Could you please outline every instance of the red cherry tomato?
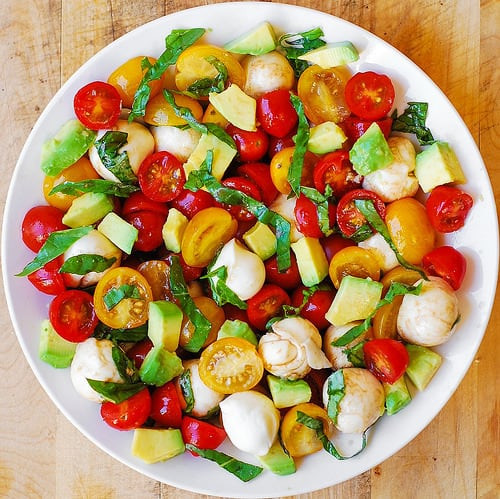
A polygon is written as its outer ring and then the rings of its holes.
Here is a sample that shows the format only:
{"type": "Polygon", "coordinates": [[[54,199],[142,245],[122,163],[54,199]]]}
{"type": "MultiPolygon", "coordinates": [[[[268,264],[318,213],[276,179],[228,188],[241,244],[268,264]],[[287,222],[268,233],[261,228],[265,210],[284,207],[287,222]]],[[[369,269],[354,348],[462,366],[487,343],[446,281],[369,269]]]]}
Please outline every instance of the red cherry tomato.
{"type": "Polygon", "coordinates": [[[247,301],[248,306],[247,313],[250,325],[260,330],[265,330],[267,322],[272,318],[281,314],[283,305],[290,305],[291,301],[287,293],[279,286],[272,284],[265,284],[259,292],[247,301]]]}
{"type": "Polygon", "coordinates": [[[137,191],[130,195],[125,201],[122,208],[122,215],[127,215],[135,212],[142,211],[147,211],[156,212],[162,214],[166,216],[168,213],[168,206],[164,203],[157,202],[152,200],[146,196],[143,192],[137,191]]]}
{"type": "Polygon", "coordinates": [[[68,227],[62,223],[62,219],[64,212],[52,206],[42,206],[32,207],[26,214],[22,223],[22,239],[26,246],[34,252],[38,252],[45,242],[49,235],[53,232],[68,229],[68,227]]]}
{"type": "MultiPolygon", "coordinates": [[[[351,142],[354,142],[366,132],[373,122],[369,120],[364,120],[355,116],[349,116],[340,125],[343,129],[346,135],[351,142]]],[[[387,117],[380,120],[376,120],[376,122],[387,140],[391,132],[393,118],[387,117]]]]}
{"type": "Polygon", "coordinates": [[[422,264],[425,271],[428,275],[437,276],[443,278],[455,290],[459,289],[465,276],[467,265],[465,257],[457,250],[450,246],[442,246],[432,250],[423,257],[422,264]]]}
{"type": "Polygon", "coordinates": [[[176,209],[190,219],[197,213],[203,209],[211,207],[215,205],[215,202],[212,196],[207,192],[201,189],[195,192],[186,189],[182,189],[179,195],[174,200],[170,202],[170,206],[176,209]]]}
{"type": "Polygon", "coordinates": [[[79,121],[89,128],[95,130],[111,128],[118,120],[120,115],[122,102],[118,91],[111,85],[105,82],[99,81],[95,81],[84,86],[77,92],[74,98],[74,110],[79,121]]]}
{"type": "Polygon", "coordinates": [[[62,264],[62,257],[59,257],[49,262],[43,267],[34,272],[28,276],[29,281],[40,291],[46,294],[53,295],[58,295],[66,290],[66,286],[64,281],[63,274],[59,273],[59,270],[62,264]]]}
{"type": "MultiPolygon", "coordinates": [[[[335,296],[335,292],[330,289],[318,289],[309,297],[300,312],[300,316],[310,321],[320,330],[324,329],[330,326],[329,320],[326,320],[325,316],[335,296]]],[[[305,286],[301,286],[296,289],[292,296],[292,306],[296,307],[300,307],[304,300],[304,290],[308,290],[305,286]]]]}
{"type": "Polygon", "coordinates": [[[144,389],[125,400],[117,404],[110,402],[104,402],[101,406],[101,417],[108,425],[118,430],[125,431],[135,429],[141,427],[148,419],[151,408],[151,398],[148,388],[144,389]]]}
{"type": "Polygon", "coordinates": [[[177,255],[179,258],[179,262],[182,268],[183,275],[186,283],[198,279],[201,275],[203,271],[203,267],[193,267],[187,264],[182,256],[182,253],[177,255]]]}
{"type": "Polygon", "coordinates": [[[99,321],[94,309],[93,300],[91,295],[81,290],[66,290],[54,298],[50,304],[49,309],[49,319],[56,332],[63,338],[71,342],[82,342],[92,335],[99,321]]]}
{"type": "MultiPolygon", "coordinates": [[[[237,190],[249,196],[258,201],[261,201],[261,195],[257,186],[249,179],[242,177],[231,177],[223,180],[222,184],[226,187],[237,190]]],[[[252,221],[256,218],[244,208],[238,205],[223,205],[224,208],[235,218],[239,221],[252,221]]]]}
{"type": "Polygon", "coordinates": [[[274,256],[265,261],[266,281],[269,283],[277,285],[288,291],[294,289],[301,284],[301,280],[295,255],[290,252],[291,263],[290,267],[283,272],[278,272],[277,258],[274,256]]]}
{"type": "Polygon", "coordinates": [[[346,102],[351,112],[362,119],[374,121],[385,117],[392,107],[394,100],[395,93],[393,85],[389,77],[369,71],[357,73],[350,78],[347,83],[345,89],[345,94],[346,102]]]}
{"type": "Polygon", "coordinates": [[[125,215],[124,219],[138,230],[138,238],[134,245],[134,250],[146,252],[152,251],[157,248],[163,243],[162,229],[167,216],[157,212],[147,211],[139,211],[125,215]]]}
{"type": "Polygon", "coordinates": [[[393,339],[385,338],[370,340],[363,345],[364,359],[366,367],[379,381],[385,382],[392,384],[400,378],[404,374],[409,362],[409,357],[406,349],[401,342],[393,339]]]}
{"type": "Polygon", "coordinates": [[[257,99],[257,119],[265,131],[272,136],[280,138],[285,137],[295,126],[298,120],[298,116],[290,100],[290,92],[285,89],[277,89],[263,95],[257,99]]]}
{"type": "Polygon", "coordinates": [[[294,147],[295,145],[293,138],[296,134],[297,130],[294,126],[294,130],[285,136],[280,138],[271,136],[270,138],[268,150],[268,156],[271,160],[275,155],[282,150],[289,147],[294,147]]]}
{"type": "MultiPolygon", "coordinates": [[[[182,419],[181,427],[181,431],[184,442],[195,446],[201,449],[216,449],[226,439],[226,433],[224,429],[204,421],[199,420],[185,415],[182,419]]],[[[197,455],[196,453],[192,453],[193,455],[197,455]]]]}
{"type": "MultiPolygon", "coordinates": [[[[295,217],[299,231],[303,234],[308,237],[320,238],[324,236],[319,224],[317,206],[309,199],[305,195],[301,194],[300,195],[296,202],[294,210],[295,217]]],[[[328,209],[329,211],[329,224],[331,228],[335,223],[336,206],[329,203],[328,209]]]]}
{"type": "Polygon", "coordinates": [[[268,207],[278,195],[278,191],[272,182],[269,165],[265,163],[247,163],[239,166],[237,170],[238,175],[249,179],[259,188],[262,200],[268,207]]]}
{"type": "Polygon", "coordinates": [[[336,198],[339,199],[347,192],[351,190],[360,188],[363,177],[355,172],[349,159],[349,153],[346,151],[334,151],[322,157],[316,164],[314,168],[313,177],[315,188],[324,194],[327,183],[331,187],[336,198]]]}
{"type": "Polygon", "coordinates": [[[426,208],[429,219],[434,228],[438,231],[444,233],[453,232],[463,227],[468,213],[473,205],[473,200],[471,196],[465,192],[453,186],[438,186],[432,190],[426,202],[426,208]]]}
{"type": "Polygon", "coordinates": [[[145,338],[144,340],[138,342],[132,347],[127,351],[127,356],[134,362],[134,366],[138,369],[140,368],[143,362],[145,357],[149,351],[153,348],[153,344],[149,338],[145,338]]]}
{"type": "Polygon", "coordinates": [[[236,144],[240,160],[243,162],[259,161],[267,152],[269,141],[267,134],[260,128],[255,131],[246,131],[238,128],[231,124],[226,127],[226,132],[232,137],[236,144]]]}
{"type": "Polygon", "coordinates": [[[155,389],[151,396],[151,406],[150,417],[157,423],[164,427],[179,428],[181,427],[182,415],[181,404],[175,384],[173,382],[169,382],[164,385],[155,389]]]}
{"type": "Polygon", "coordinates": [[[237,320],[248,323],[249,322],[246,310],[243,310],[236,306],[231,304],[226,304],[221,308],[223,308],[226,320],[237,320]]]}
{"type": "Polygon", "coordinates": [[[329,263],[333,257],[337,252],[346,247],[357,245],[352,240],[344,237],[338,234],[333,234],[329,236],[321,239],[320,241],[326,256],[329,263]]]}
{"type": "Polygon", "coordinates": [[[168,152],[164,151],[160,151],[150,155],[142,162],[137,175],[142,192],[149,198],[157,202],[167,202],[176,198],[181,191],[186,180],[184,169],[181,163],[175,156],[168,152]]]}
{"type": "Polygon", "coordinates": [[[382,219],[385,219],[385,204],[376,193],[365,189],[356,189],[346,193],[340,200],[337,206],[337,223],[340,229],[345,236],[348,237],[352,236],[360,227],[367,223],[365,218],[362,214],[356,207],[354,203],[355,200],[360,199],[372,200],[376,210],[382,219]]]}

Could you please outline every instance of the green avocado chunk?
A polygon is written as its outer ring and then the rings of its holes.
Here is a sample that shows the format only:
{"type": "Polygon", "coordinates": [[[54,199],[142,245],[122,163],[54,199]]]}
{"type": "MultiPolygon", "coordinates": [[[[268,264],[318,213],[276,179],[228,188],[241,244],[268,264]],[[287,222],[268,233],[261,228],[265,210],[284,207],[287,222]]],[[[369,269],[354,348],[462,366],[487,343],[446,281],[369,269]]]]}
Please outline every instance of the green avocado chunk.
{"type": "Polygon", "coordinates": [[[144,383],[157,386],[161,386],[179,375],[183,372],[183,368],[181,360],[176,354],[171,352],[160,346],[154,346],[146,355],[139,371],[139,376],[144,383]]]}
{"type": "Polygon", "coordinates": [[[392,384],[384,382],[383,384],[385,395],[385,405],[387,414],[391,415],[395,414],[408,405],[411,401],[411,397],[406,384],[405,376],[402,376],[392,384]]]}
{"type": "Polygon", "coordinates": [[[433,351],[426,347],[410,344],[406,344],[405,347],[409,355],[409,363],[406,370],[406,374],[418,390],[423,391],[439,368],[442,362],[442,358],[438,353],[433,351]]]}
{"type": "Polygon", "coordinates": [[[307,61],[313,64],[316,64],[325,69],[333,67],[345,65],[349,63],[357,61],[360,57],[358,52],[351,42],[347,41],[329,43],[304,54],[298,57],[298,59],[307,61]]]}
{"type": "Polygon", "coordinates": [[[276,440],[266,455],[261,456],[257,456],[262,465],[273,473],[279,475],[287,475],[295,473],[296,469],[293,458],[285,452],[278,438],[276,440]]]}
{"type": "Polygon", "coordinates": [[[39,356],[41,360],[56,368],[66,368],[71,364],[76,348],[77,344],[64,339],[56,332],[48,319],[42,322],[39,344],[39,356]]]}
{"type": "Polygon", "coordinates": [[[132,248],[138,237],[138,229],[120,217],[115,212],[109,212],[103,219],[97,227],[97,230],[105,236],[120,249],[129,255],[132,251],[132,248]]]}
{"type": "Polygon", "coordinates": [[[180,429],[165,429],[139,428],[134,430],[131,452],[134,456],[139,458],[149,464],[167,460],[184,452],[185,448],[180,429]]]}
{"type": "Polygon", "coordinates": [[[221,327],[218,332],[217,339],[228,337],[238,337],[247,340],[255,346],[259,344],[255,334],[246,322],[238,320],[226,320],[221,327]]]}
{"type": "Polygon", "coordinates": [[[62,219],[62,222],[69,227],[74,228],[90,225],[98,221],[113,210],[113,203],[110,198],[106,194],[90,192],[87,192],[75,199],[73,201],[70,207],[62,219]]]}
{"type": "Polygon", "coordinates": [[[148,336],[151,340],[154,346],[159,346],[171,352],[175,352],[179,344],[179,340],[183,316],[182,310],[174,303],[163,300],[149,302],[148,336]]]}
{"type": "Polygon", "coordinates": [[[310,401],[312,394],[309,384],[303,380],[290,380],[277,377],[273,375],[267,375],[267,380],[269,388],[274,404],[278,409],[295,406],[301,403],[306,403],[310,401]]]}
{"type": "Polygon", "coordinates": [[[224,45],[225,49],[231,52],[240,54],[259,55],[270,52],[276,49],[277,45],[277,39],[273,28],[268,22],[264,21],[252,29],[244,33],[236,39],[232,40],[224,45]]]}

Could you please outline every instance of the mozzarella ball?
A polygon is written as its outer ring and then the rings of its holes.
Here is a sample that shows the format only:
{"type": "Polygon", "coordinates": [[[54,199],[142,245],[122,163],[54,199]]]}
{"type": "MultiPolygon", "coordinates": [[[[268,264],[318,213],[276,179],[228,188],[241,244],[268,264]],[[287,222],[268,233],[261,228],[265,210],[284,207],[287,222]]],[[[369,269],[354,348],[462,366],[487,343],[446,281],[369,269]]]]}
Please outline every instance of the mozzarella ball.
{"type": "Polygon", "coordinates": [[[307,375],[311,369],[321,369],[331,367],[330,363],[321,349],[321,336],[317,328],[309,321],[300,317],[294,317],[281,320],[272,324],[272,332],[264,334],[259,341],[258,350],[263,360],[265,369],[276,376],[289,379],[300,379],[307,375]]]}
{"type": "MultiPolygon", "coordinates": [[[[145,158],[154,152],[155,142],[153,136],[146,127],[138,123],[119,120],[112,130],[119,131],[127,133],[127,142],[117,151],[120,153],[126,152],[128,157],[131,168],[136,175],[141,164],[145,158]]],[[[89,150],[89,158],[94,168],[102,178],[119,183],[119,179],[109,170],[104,166],[98,154],[96,146],[94,144],[89,150]]],[[[100,139],[104,134],[111,130],[99,130],[96,140],[100,139]]]]}
{"type": "Polygon", "coordinates": [[[86,379],[91,379],[100,381],[120,383],[124,382],[119,373],[112,356],[113,342],[107,339],[99,340],[92,337],[78,344],[71,365],[70,372],[73,385],[76,391],[83,397],[91,401],[100,403],[104,401],[104,397],[91,388],[86,379]]]}
{"type": "MultiPolygon", "coordinates": [[[[382,383],[366,369],[353,367],[342,369],[344,381],[344,395],[338,405],[338,410],[337,421],[335,425],[340,432],[349,433],[362,433],[377,421],[384,411],[385,395],[382,383]]],[[[326,409],[328,403],[328,378],[323,385],[323,403],[326,409]]]]}
{"type": "Polygon", "coordinates": [[[279,89],[285,89],[289,90],[293,88],[295,81],[294,72],[287,59],[281,54],[275,51],[264,54],[255,56],[248,56],[242,60],[242,65],[246,74],[246,82],[244,88],[245,93],[252,97],[257,98],[268,92],[279,89]]]}
{"type": "Polygon", "coordinates": [[[459,315],[458,300],[452,288],[442,279],[438,277],[429,277],[429,281],[421,280],[414,285],[422,284],[420,295],[405,295],[398,313],[397,324],[398,333],[405,341],[417,345],[429,347],[440,345],[448,340],[454,332],[456,323],[459,315]]]}
{"type": "Polygon", "coordinates": [[[256,391],[251,391],[238,392],[230,395],[220,403],[221,414],[224,428],[232,444],[239,449],[257,456],[261,456],[267,453],[277,437],[280,421],[280,413],[268,397],[256,391]]]}
{"type": "Polygon", "coordinates": [[[359,247],[366,249],[371,252],[376,259],[382,270],[385,273],[399,265],[396,255],[389,245],[380,233],[375,233],[367,239],[358,243],[359,247]]]}
{"type": "Polygon", "coordinates": [[[352,328],[360,324],[362,321],[356,321],[340,326],[330,326],[325,332],[323,339],[323,350],[326,356],[331,363],[334,370],[336,370],[347,367],[352,367],[353,364],[350,362],[345,352],[366,339],[368,335],[368,331],[363,333],[347,345],[339,347],[332,346],[332,343],[346,333],[352,328]]]}
{"type": "Polygon", "coordinates": [[[196,147],[201,136],[201,133],[191,128],[184,130],[174,126],[155,126],[150,128],[155,142],[155,151],[167,151],[174,155],[179,161],[184,162],[187,160],[196,147]]]}
{"type": "Polygon", "coordinates": [[[293,243],[304,237],[304,236],[299,230],[297,225],[294,211],[297,200],[295,196],[288,198],[288,196],[283,194],[279,194],[270,206],[270,210],[280,215],[284,218],[289,222],[291,226],[290,233],[290,242],[293,243]]]}
{"type": "Polygon", "coordinates": [[[120,265],[122,253],[120,249],[113,244],[110,240],[99,231],[94,229],[71,245],[67,251],[63,255],[63,260],[65,261],[74,256],[85,254],[94,254],[109,258],[115,257],[116,260],[109,268],[102,272],[90,272],[84,275],[72,274],[65,274],[65,282],[70,287],[86,287],[96,284],[107,271],[120,265]]]}

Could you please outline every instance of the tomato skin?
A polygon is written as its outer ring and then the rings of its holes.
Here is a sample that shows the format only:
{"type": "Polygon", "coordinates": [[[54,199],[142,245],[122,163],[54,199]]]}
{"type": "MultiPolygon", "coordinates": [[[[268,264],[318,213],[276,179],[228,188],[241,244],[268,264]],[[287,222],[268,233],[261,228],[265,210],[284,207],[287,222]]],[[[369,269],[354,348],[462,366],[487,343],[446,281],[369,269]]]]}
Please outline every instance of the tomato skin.
{"type": "Polygon", "coordinates": [[[268,153],[268,157],[271,159],[279,152],[284,149],[290,147],[294,147],[295,143],[293,139],[297,131],[295,127],[294,127],[291,132],[283,137],[275,137],[271,136],[269,142],[268,153]]]}
{"type": "MultiPolygon", "coordinates": [[[[237,190],[249,196],[258,201],[261,201],[261,195],[257,186],[250,180],[244,177],[229,177],[222,181],[222,185],[229,188],[237,190]]],[[[235,218],[239,221],[254,221],[256,217],[239,205],[228,205],[222,204],[223,207],[235,218]]]]}
{"type": "Polygon", "coordinates": [[[92,335],[98,323],[98,319],[94,307],[91,295],[81,290],[66,290],[55,297],[50,304],[49,309],[49,319],[56,332],[63,338],[68,341],[76,343],[84,341],[92,335]]]}
{"type": "MultiPolygon", "coordinates": [[[[364,120],[355,116],[351,115],[343,122],[340,125],[351,142],[354,142],[365,133],[374,121],[370,120],[364,120]]],[[[386,117],[379,120],[375,120],[387,140],[390,135],[393,121],[391,117],[386,117]]]]}
{"type": "Polygon", "coordinates": [[[184,169],[179,160],[173,155],[166,151],[159,151],[145,158],[140,167],[137,175],[140,187],[144,194],[153,201],[160,202],[167,202],[173,200],[178,196],[184,185],[186,180],[184,169]]]}
{"type": "Polygon", "coordinates": [[[151,408],[149,416],[157,423],[162,426],[169,428],[181,428],[182,415],[181,404],[175,384],[171,381],[157,388],[152,392],[151,399],[151,408]]]}
{"type": "Polygon", "coordinates": [[[423,267],[426,273],[433,276],[437,276],[443,278],[455,291],[460,288],[466,273],[467,265],[465,257],[457,250],[450,246],[442,246],[432,250],[423,257],[422,262],[423,267]]]}
{"type": "Polygon", "coordinates": [[[350,78],[345,87],[345,96],[347,104],[352,113],[363,119],[372,121],[380,119],[387,115],[391,108],[394,101],[395,93],[393,85],[389,77],[370,71],[357,73],[350,78]]]}
{"type": "MultiPolygon", "coordinates": [[[[318,217],[317,206],[303,194],[300,194],[295,205],[294,212],[295,217],[299,231],[307,237],[320,238],[324,235],[320,227],[318,217]]],[[[328,208],[329,214],[330,228],[335,224],[336,207],[329,202],[328,208]]]]}
{"type": "Polygon", "coordinates": [[[115,125],[119,118],[121,110],[122,101],[120,96],[115,87],[108,83],[100,81],[94,81],[84,86],[75,94],[74,101],[74,110],[77,117],[86,127],[95,130],[106,129],[115,125]]]}
{"type": "MultiPolygon", "coordinates": [[[[216,449],[226,438],[226,433],[224,429],[204,421],[199,420],[189,416],[183,416],[180,428],[184,442],[195,446],[201,449],[216,449]]],[[[198,454],[192,452],[193,455],[197,456],[198,454]]]]}
{"type": "Polygon", "coordinates": [[[151,398],[148,388],[144,389],[125,400],[117,404],[108,401],[101,404],[101,417],[107,424],[115,429],[123,431],[131,430],[141,427],[148,419],[151,408],[151,398]]]}
{"type": "Polygon", "coordinates": [[[282,311],[282,305],[291,305],[291,301],[287,293],[280,287],[274,284],[265,284],[258,293],[247,301],[248,306],[247,311],[248,318],[251,325],[261,331],[265,330],[267,322],[272,318],[279,315],[282,311]]]}
{"type": "Polygon", "coordinates": [[[68,229],[68,227],[62,223],[62,219],[64,212],[52,206],[39,205],[34,207],[29,210],[24,217],[21,228],[22,232],[22,239],[25,245],[34,252],[38,252],[45,242],[49,235],[53,232],[68,229]]]}
{"type": "Polygon", "coordinates": [[[177,255],[179,258],[179,262],[182,268],[183,275],[186,283],[193,281],[199,278],[203,272],[203,268],[195,267],[188,265],[183,258],[181,253],[177,255]]]}
{"type": "Polygon", "coordinates": [[[190,219],[200,211],[207,208],[213,207],[215,204],[215,200],[208,192],[201,190],[194,192],[186,189],[182,189],[179,195],[174,200],[170,202],[170,206],[176,209],[190,219]]]}
{"type": "Polygon", "coordinates": [[[274,256],[265,261],[266,279],[268,283],[274,284],[288,291],[295,289],[301,284],[301,280],[296,258],[294,254],[290,252],[291,263],[290,267],[284,272],[278,272],[277,257],[274,256]]]}
{"type": "Polygon", "coordinates": [[[134,362],[134,366],[138,369],[140,368],[143,362],[145,357],[149,351],[153,348],[153,344],[150,339],[146,337],[144,340],[138,342],[132,347],[127,351],[127,356],[134,362]]]}
{"type": "Polygon", "coordinates": [[[333,234],[323,238],[320,241],[326,256],[329,263],[334,255],[339,251],[344,248],[351,246],[355,246],[357,244],[350,239],[343,237],[339,234],[333,234]]]}
{"type": "Polygon", "coordinates": [[[426,208],[429,219],[434,228],[438,231],[444,233],[448,233],[456,231],[463,227],[468,213],[473,205],[473,199],[469,194],[455,187],[442,185],[433,189],[426,202],[426,208]]]}
{"type": "Polygon", "coordinates": [[[259,188],[262,201],[268,206],[272,203],[279,193],[272,182],[269,165],[265,163],[248,163],[240,165],[237,169],[237,174],[250,180],[259,188]]]}
{"type": "Polygon", "coordinates": [[[264,94],[257,99],[257,118],[263,129],[269,134],[275,137],[281,138],[286,136],[295,126],[298,120],[298,116],[290,100],[290,92],[285,89],[278,89],[264,94]]]}
{"type": "Polygon", "coordinates": [[[168,213],[168,206],[164,203],[154,201],[146,196],[142,191],[138,191],[131,194],[125,201],[122,208],[122,215],[127,215],[135,212],[142,211],[147,211],[156,212],[162,214],[166,217],[168,213]]]}
{"type": "Polygon", "coordinates": [[[41,268],[29,275],[28,278],[35,288],[46,294],[53,295],[58,295],[66,290],[66,286],[64,281],[63,274],[59,273],[59,270],[63,262],[61,256],[51,261],[41,268]]]}
{"type": "Polygon", "coordinates": [[[366,368],[380,381],[392,384],[400,378],[404,374],[409,362],[409,357],[407,351],[402,342],[389,338],[380,338],[368,341],[363,346],[364,357],[366,368]]]}
{"type": "Polygon", "coordinates": [[[267,152],[269,141],[267,134],[260,128],[255,131],[246,131],[238,128],[231,124],[226,127],[226,132],[232,137],[236,144],[240,160],[243,162],[252,162],[261,160],[267,152]]]}
{"type": "Polygon", "coordinates": [[[149,211],[139,211],[124,216],[124,219],[138,230],[138,238],[134,245],[134,250],[146,252],[152,251],[157,248],[163,243],[162,230],[166,217],[160,213],[149,211]]]}
{"type": "Polygon", "coordinates": [[[224,304],[222,308],[223,308],[226,320],[237,320],[248,323],[249,322],[246,310],[243,310],[236,306],[228,303],[229,304],[224,304]]]}
{"type": "MultiPolygon", "coordinates": [[[[330,289],[318,289],[310,296],[303,307],[300,312],[300,316],[310,321],[320,330],[325,329],[330,326],[329,320],[326,320],[325,316],[335,296],[335,292],[330,289]]],[[[292,296],[292,306],[299,307],[302,305],[304,297],[303,292],[306,288],[304,285],[295,290],[292,296]]]]}

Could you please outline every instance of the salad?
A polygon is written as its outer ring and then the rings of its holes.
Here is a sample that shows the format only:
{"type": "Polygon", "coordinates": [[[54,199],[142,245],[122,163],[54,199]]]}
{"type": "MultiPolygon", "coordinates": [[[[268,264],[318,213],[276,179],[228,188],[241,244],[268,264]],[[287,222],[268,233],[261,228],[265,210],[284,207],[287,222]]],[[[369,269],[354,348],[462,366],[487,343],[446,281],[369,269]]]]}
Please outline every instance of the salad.
{"type": "Polygon", "coordinates": [[[358,59],[357,49],[348,41],[326,41],[320,28],[277,36],[274,27],[265,22],[220,48],[203,42],[204,29],[173,30],[166,38],[166,50],[156,59],[146,53],[112,69],[107,82],[89,82],[74,97],[75,117],[43,146],[41,167],[46,175],[42,189],[48,204],[29,209],[22,224],[22,240],[36,254],[21,272],[40,291],[54,296],[40,334],[40,358],[57,368],[68,368],[76,392],[95,403],[105,424],[134,434],[131,453],[149,463],[164,461],[186,451],[216,462],[245,482],[257,476],[264,468],[235,459],[215,449],[226,439],[274,473],[284,475],[295,472],[298,458],[324,449],[337,459],[346,459],[364,450],[370,428],[385,412],[390,417],[410,404],[412,391],[425,389],[443,359],[432,348],[451,338],[460,317],[456,295],[466,272],[466,258],[452,246],[438,246],[436,234],[460,230],[474,201],[456,185],[466,180],[450,145],[435,139],[425,123],[427,103],[411,101],[405,110],[393,110],[395,91],[389,76],[369,71],[352,74],[348,65],[358,59]],[[334,442],[339,433],[360,435],[360,448],[346,455],[334,442]]]}

